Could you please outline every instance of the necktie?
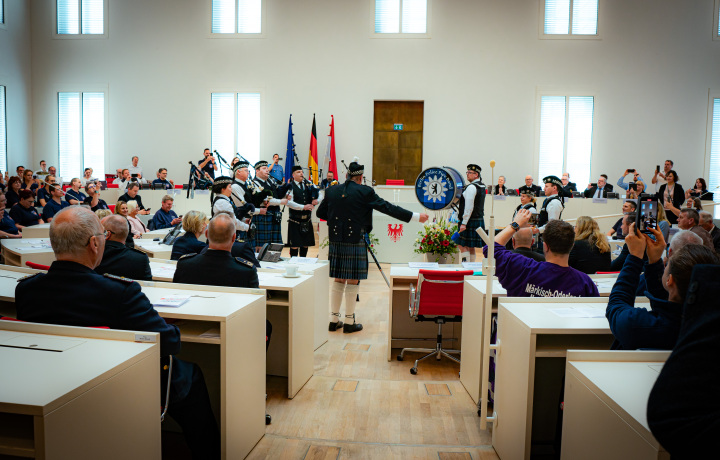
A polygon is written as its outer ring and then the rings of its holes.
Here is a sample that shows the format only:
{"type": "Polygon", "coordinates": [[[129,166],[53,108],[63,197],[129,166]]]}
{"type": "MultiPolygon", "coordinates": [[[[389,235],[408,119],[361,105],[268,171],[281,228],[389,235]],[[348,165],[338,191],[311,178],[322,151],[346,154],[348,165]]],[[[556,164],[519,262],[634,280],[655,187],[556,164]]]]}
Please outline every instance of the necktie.
{"type": "Polygon", "coordinates": [[[596,199],[597,198],[602,198],[602,190],[603,190],[602,188],[598,188],[597,193],[596,199]]]}

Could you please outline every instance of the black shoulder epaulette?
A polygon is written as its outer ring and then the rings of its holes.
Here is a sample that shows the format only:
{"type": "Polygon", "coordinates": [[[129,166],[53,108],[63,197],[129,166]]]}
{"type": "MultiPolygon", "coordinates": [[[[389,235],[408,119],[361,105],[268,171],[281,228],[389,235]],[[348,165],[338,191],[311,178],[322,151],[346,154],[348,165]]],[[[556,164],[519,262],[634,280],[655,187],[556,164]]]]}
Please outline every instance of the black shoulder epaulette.
{"type": "Polygon", "coordinates": [[[19,279],[18,278],[18,282],[21,282],[32,278],[36,276],[41,274],[41,272],[37,272],[23,277],[19,279]]]}
{"type": "Polygon", "coordinates": [[[251,262],[245,259],[238,257],[234,257],[235,261],[250,268],[253,268],[254,266],[255,265],[251,262]]]}
{"type": "Polygon", "coordinates": [[[134,282],[132,279],[107,273],[106,272],[103,276],[106,278],[118,281],[124,282],[129,284],[134,282]]]}
{"type": "Polygon", "coordinates": [[[179,260],[183,260],[184,259],[193,257],[197,255],[197,253],[190,253],[188,254],[182,255],[179,259],[179,260]]]}

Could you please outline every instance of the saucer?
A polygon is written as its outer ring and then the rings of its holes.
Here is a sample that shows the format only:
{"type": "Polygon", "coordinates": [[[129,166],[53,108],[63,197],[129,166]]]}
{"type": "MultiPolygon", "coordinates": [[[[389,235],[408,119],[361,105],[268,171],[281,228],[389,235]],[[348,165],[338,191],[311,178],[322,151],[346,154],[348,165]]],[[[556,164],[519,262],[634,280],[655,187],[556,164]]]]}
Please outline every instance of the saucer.
{"type": "Polygon", "coordinates": [[[298,274],[294,275],[289,275],[285,273],[284,273],[281,275],[285,278],[298,278],[302,275],[298,274]]]}

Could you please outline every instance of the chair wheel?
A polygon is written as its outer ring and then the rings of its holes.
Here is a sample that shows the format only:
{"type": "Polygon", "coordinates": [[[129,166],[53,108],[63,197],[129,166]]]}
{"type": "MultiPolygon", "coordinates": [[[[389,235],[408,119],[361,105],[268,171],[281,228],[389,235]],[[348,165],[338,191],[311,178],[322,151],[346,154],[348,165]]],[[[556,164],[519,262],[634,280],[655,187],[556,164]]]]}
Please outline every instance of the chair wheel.
{"type": "Polygon", "coordinates": [[[270,425],[272,421],[271,415],[267,414],[265,416],[265,423],[266,425],[270,425]]]}
{"type": "Polygon", "coordinates": [[[403,359],[404,359],[402,355],[397,355],[397,361],[403,361],[403,359]]]}
{"type": "Polygon", "coordinates": [[[416,375],[418,371],[417,368],[414,367],[410,369],[410,372],[412,375],[416,375]]]}

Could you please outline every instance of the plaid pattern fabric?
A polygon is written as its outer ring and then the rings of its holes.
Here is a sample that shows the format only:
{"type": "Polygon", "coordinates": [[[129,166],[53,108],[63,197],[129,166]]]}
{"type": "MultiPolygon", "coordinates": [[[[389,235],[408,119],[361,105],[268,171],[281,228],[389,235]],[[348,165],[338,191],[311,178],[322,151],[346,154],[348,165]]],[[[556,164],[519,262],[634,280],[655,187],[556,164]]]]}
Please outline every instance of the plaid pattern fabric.
{"type": "Polygon", "coordinates": [[[247,237],[247,231],[237,231],[236,234],[237,234],[236,241],[239,242],[247,242],[251,245],[250,246],[254,248],[256,246],[255,244],[255,240],[248,240],[247,237]]]}
{"type": "Polygon", "coordinates": [[[265,215],[257,215],[253,217],[253,222],[255,223],[256,227],[255,241],[257,246],[261,246],[266,243],[276,243],[283,244],[282,240],[281,227],[280,223],[275,223],[275,213],[269,213],[265,215]]]}
{"type": "Polygon", "coordinates": [[[477,228],[482,227],[484,228],[484,221],[482,217],[469,220],[465,231],[459,234],[457,244],[462,246],[480,248],[485,246],[484,242],[480,236],[476,231],[477,228]]]}
{"type": "Polygon", "coordinates": [[[355,243],[336,243],[330,242],[328,256],[330,264],[330,271],[329,275],[331,278],[360,280],[367,279],[368,269],[368,256],[366,247],[363,242],[355,243]]]}

